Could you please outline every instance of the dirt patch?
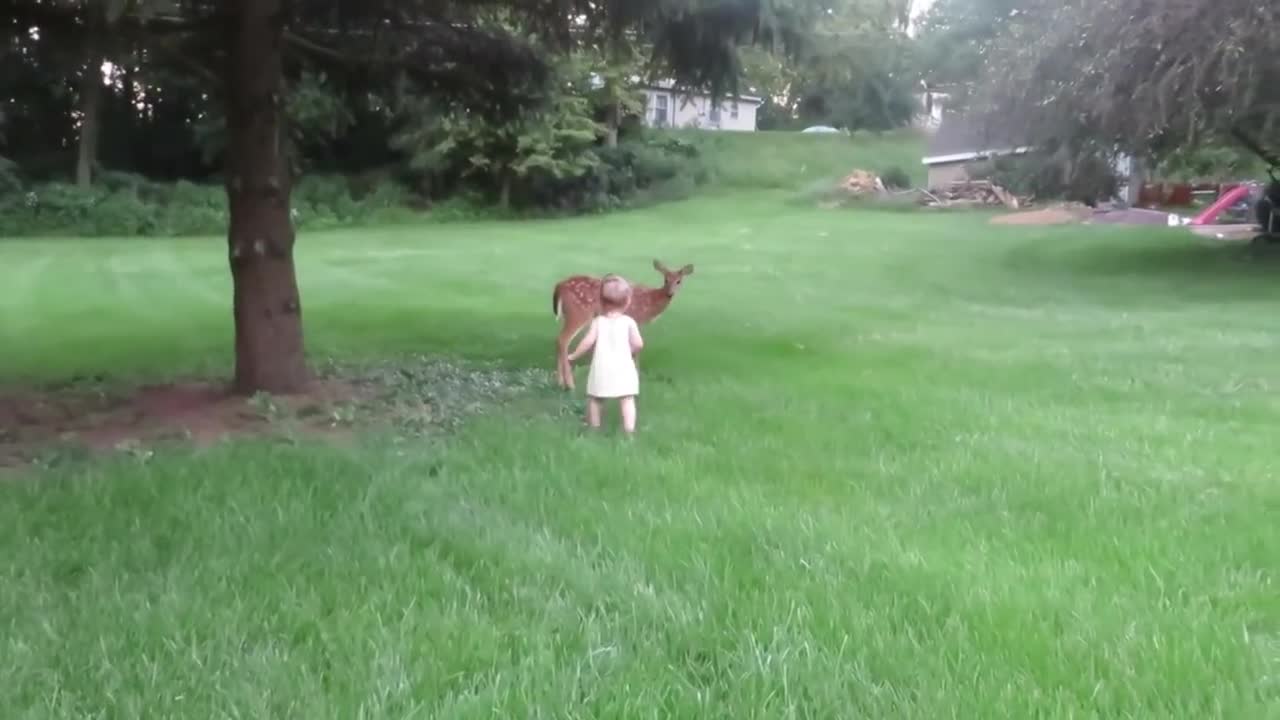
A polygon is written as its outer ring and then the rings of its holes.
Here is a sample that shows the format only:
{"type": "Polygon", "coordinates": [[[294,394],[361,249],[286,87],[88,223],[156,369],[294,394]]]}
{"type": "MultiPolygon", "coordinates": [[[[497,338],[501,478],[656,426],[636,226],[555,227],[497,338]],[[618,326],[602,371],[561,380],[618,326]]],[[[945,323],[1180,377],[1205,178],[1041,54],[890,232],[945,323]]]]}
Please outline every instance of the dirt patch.
{"type": "Polygon", "coordinates": [[[1162,211],[1143,208],[1128,208],[1097,212],[1090,220],[1091,223],[1104,224],[1146,225],[1169,226],[1169,213],[1162,211]]]}
{"type": "Polygon", "coordinates": [[[560,413],[562,394],[553,392],[546,372],[462,364],[439,358],[415,357],[379,365],[347,366],[325,363],[306,392],[298,395],[247,397],[231,394],[225,384],[200,380],[133,387],[114,386],[101,379],[78,380],[51,388],[0,388],[0,468],[23,466],[52,457],[118,451],[147,455],[150,448],[169,443],[204,446],[239,437],[313,437],[328,441],[343,441],[362,428],[374,428],[402,436],[418,436],[452,429],[467,417],[498,408],[510,409],[512,401],[540,390],[544,406],[560,413]]]}
{"type": "Polygon", "coordinates": [[[990,221],[994,224],[1009,225],[1058,225],[1084,222],[1092,215],[1092,211],[1085,205],[1062,204],[1026,211],[1007,214],[995,217],[990,221]]]}
{"type": "Polygon", "coordinates": [[[247,397],[231,394],[224,385],[205,382],[191,382],[144,386],[125,392],[72,386],[45,390],[0,391],[0,466],[23,465],[37,459],[52,446],[74,446],[92,452],[133,448],[169,441],[181,441],[204,447],[228,438],[296,431],[342,434],[342,409],[360,401],[362,389],[337,379],[317,380],[305,394],[287,397],[247,397]]]}

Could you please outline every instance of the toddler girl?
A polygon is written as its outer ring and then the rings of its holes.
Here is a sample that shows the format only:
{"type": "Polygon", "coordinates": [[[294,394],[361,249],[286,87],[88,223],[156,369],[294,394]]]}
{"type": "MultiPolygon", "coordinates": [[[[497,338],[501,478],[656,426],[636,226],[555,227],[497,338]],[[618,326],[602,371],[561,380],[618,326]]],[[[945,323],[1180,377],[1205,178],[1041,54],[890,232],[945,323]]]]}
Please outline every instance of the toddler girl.
{"type": "Polygon", "coordinates": [[[632,291],[628,282],[618,275],[608,275],[603,278],[601,286],[601,314],[594,318],[587,333],[568,358],[571,363],[594,348],[587,385],[587,420],[590,428],[599,428],[601,424],[601,400],[618,398],[624,431],[629,434],[634,433],[636,424],[636,399],[639,389],[639,379],[634,357],[643,347],[644,343],[635,320],[624,313],[630,304],[632,291]]]}

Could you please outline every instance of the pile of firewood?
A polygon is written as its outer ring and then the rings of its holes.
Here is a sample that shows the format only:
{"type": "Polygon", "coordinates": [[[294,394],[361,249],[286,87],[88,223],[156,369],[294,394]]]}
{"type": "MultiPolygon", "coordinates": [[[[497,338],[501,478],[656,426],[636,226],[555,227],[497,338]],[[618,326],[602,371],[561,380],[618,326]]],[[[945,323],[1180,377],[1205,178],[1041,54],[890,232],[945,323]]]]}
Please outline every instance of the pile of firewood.
{"type": "Polygon", "coordinates": [[[1009,209],[1016,210],[1025,203],[1004,188],[987,180],[968,180],[966,181],[954,181],[944,188],[935,189],[926,194],[925,204],[934,206],[1003,206],[1009,209]]]}

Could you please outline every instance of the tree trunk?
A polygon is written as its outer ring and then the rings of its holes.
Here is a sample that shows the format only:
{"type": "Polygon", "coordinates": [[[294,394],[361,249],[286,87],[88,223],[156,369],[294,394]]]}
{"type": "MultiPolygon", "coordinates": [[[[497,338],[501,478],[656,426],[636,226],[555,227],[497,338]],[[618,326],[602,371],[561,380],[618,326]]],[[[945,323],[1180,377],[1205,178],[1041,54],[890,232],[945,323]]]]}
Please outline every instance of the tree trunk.
{"type": "Polygon", "coordinates": [[[1127,205],[1134,207],[1138,207],[1141,195],[1141,190],[1146,178],[1145,168],[1145,164],[1139,157],[1135,156],[1130,160],[1130,173],[1127,183],[1127,193],[1124,199],[1127,205]]]}
{"type": "Polygon", "coordinates": [[[291,175],[284,146],[282,45],[287,0],[234,0],[230,17],[225,91],[228,140],[226,180],[230,214],[228,243],[233,287],[233,307],[235,330],[235,389],[242,393],[268,392],[284,394],[302,391],[309,378],[304,355],[301,307],[293,259],[295,236],[290,215],[291,175]]]}
{"type": "Polygon", "coordinates": [[[614,148],[618,145],[619,128],[621,120],[621,103],[619,95],[619,90],[613,81],[606,81],[606,94],[609,99],[609,103],[606,114],[606,134],[605,141],[606,147],[614,148]]]}
{"type": "Polygon", "coordinates": [[[510,209],[512,185],[512,175],[508,172],[503,172],[501,176],[500,183],[499,206],[501,210],[506,211],[510,209]]]}
{"type": "Polygon", "coordinates": [[[76,184],[83,189],[92,185],[94,167],[96,163],[103,91],[101,37],[96,29],[91,29],[86,40],[84,54],[86,65],[80,81],[80,106],[81,116],[76,173],[76,184]]]}
{"type": "Polygon", "coordinates": [[[605,141],[606,147],[613,148],[617,147],[619,136],[620,114],[620,103],[616,100],[611,103],[607,113],[606,124],[606,134],[605,141]]]}
{"type": "Polygon", "coordinates": [[[605,81],[605,93],[609,103],[606,115],[606,136],[605,141],[606,147],[615,148],[618,143],[619,129],[622,119],[622,109],[621,104],[622,90],[616,77],[616,73],[623,63],[624,40],[617,34],[612,32],[607,36],[605,53],[610,65],[610,72],[605,81]]]}

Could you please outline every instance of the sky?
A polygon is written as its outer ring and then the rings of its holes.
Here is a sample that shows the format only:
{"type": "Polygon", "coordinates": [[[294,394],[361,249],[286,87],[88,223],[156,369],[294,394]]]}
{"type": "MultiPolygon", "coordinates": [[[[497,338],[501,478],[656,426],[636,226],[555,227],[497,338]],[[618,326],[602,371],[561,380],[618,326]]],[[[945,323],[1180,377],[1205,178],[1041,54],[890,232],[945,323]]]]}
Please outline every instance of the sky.
{"type": "Polygon", "coordinates": [[[911,17],[913,22],[930,8],[935,0],[913,0],[911,7],[911,17]]]}
{"type": "Polygon", "coordinates": [[[907,28],[907,32],[909,36],[914,36],[916,31],[916,27],[921,16],[930,9],[930,7],[934,4],[935,0],[912,0],[910,12],[910,21],[907,28]]]}

